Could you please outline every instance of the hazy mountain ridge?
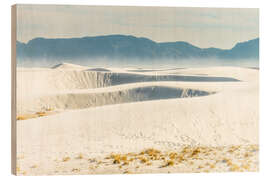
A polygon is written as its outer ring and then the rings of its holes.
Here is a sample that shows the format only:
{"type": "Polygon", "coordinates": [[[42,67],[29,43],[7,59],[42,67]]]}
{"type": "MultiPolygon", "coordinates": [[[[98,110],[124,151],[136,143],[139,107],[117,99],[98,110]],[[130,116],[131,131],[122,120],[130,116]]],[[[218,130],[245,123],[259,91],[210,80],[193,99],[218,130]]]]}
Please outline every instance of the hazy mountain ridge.
{"type": "Polygon", "coordinates": [[[226,50],[217,48],[199,48],[187,42],[180,41],[174,42],[166,42],[158,43],[149,39],[123,35],[109,35],[107,36],[86,37],[80,38],[71,38],[63,39],[59,38],[55,39],[37,38],[31,40],[27,43],[22,43],[17,41],[16,45],[17,51],[17,57],[20,59],[28,58],[27,59],[35,58],[50,59],[71,59],[78,58],[82,59],[99,58],[108,58],[112,59],[116,58],[137,59],[163,59],[167,58],[172,59],[187,59],[191,58],[202,59],[208,58],[227,59],[259,59],[259,38],[258,38],[244,42],[239,42],[231,49],[226,50]]]}

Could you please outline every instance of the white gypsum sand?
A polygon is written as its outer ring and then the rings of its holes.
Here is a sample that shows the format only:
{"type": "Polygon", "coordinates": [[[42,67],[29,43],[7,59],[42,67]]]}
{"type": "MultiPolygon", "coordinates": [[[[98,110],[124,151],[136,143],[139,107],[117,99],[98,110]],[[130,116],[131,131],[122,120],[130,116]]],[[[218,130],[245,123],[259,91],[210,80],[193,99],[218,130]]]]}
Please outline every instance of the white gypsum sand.
{"type": "Polygon", "coordinates": [[[45,174],[79,174],[124,173],[179,172],[197,172],[258,171],[258,119],[259,115],[258,106],[258,83],[259,70],[250,68],[226,67],[160,69],[110,68],[99,68],[85,67],[68,64],[61,64],[51,68],[17,68],[17,151],[18,157],[17,170],[18,174],[40,175],[45,174]]]}

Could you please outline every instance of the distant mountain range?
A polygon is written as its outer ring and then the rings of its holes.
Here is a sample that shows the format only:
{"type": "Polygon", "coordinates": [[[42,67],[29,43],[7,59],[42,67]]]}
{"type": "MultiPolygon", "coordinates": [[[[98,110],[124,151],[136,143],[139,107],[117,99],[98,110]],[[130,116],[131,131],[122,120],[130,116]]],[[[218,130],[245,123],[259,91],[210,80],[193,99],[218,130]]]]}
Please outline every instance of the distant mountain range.
{"type": "Polygon", "coordinates": [[[231,49],[226,50],[217,48],[200,48],[192,45],[187,42],[180,41],[174,42],[166,42],[158,43],[149,39],[123,35],[109,35],[107,36],[86,37],[80,38],[71,38],[63,39],[59,38],[55,39],[37,38],[31,40],[27,43],[22,43],[17,40],[16,46],[18,59],[30,59],[35,58],[64,60],[65,59],[74,59],[78,58],[82,59],[101,58],[107,58],[112,59],[123,58],[127,59],[131,58],[140,59],[187,59],[191,58],[196,59],[204,59],[208,58],[223,59],[259,59],[259,38],[258,38],[244,42],[239,42],[231,49]]]}

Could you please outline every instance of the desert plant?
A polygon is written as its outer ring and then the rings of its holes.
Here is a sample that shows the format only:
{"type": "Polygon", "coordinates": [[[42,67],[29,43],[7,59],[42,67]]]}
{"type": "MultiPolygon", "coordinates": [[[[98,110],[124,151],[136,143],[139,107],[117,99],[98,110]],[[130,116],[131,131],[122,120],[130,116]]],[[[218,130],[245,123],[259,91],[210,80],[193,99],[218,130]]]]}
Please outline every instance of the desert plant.
{"type": "Polygon", "coordinates": [[[66,162],[70,160],[70,157],[65,157],[61,160],[64,162],[66,162]]]}

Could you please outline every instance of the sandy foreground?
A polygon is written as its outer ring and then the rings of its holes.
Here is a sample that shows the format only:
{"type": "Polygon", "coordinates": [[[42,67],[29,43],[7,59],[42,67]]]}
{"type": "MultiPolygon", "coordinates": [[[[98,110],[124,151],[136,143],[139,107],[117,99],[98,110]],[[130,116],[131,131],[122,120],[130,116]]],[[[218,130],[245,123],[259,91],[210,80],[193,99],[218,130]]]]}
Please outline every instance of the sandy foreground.
{"type": "Polygon", "coordinates": [[[210,172],[247,171],[259,171],[258,147],[259,107],[258,97],[259,87],[259,70],[250,68],[228,67],[158,69],[116,68],[96,68],[86,67],[69,64],[61,64],[51,68],[17,68],[17,175],[89,174],[136,173],[210,172]]]}

